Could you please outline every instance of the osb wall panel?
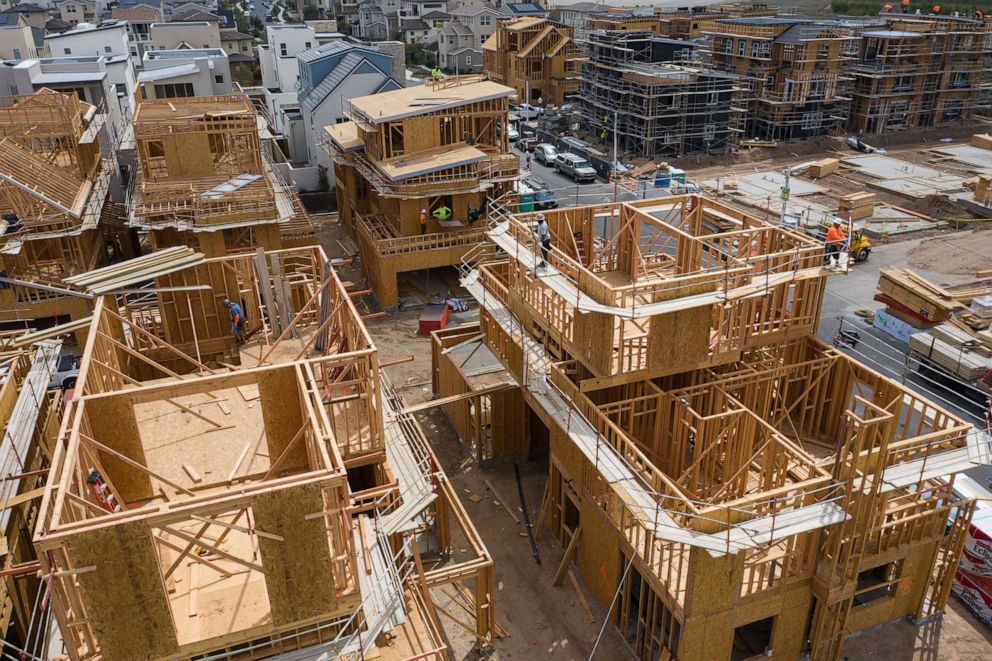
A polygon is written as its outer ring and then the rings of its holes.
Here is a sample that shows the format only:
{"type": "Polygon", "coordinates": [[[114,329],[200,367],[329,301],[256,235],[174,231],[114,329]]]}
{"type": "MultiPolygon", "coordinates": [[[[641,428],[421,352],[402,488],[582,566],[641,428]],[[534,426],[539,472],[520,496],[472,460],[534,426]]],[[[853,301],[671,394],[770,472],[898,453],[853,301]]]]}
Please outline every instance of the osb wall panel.
{"type": "Polygon", "coordinates": [[[609,607],[619,583],[620,547],[618,533],[605,519],[594,502],[587,498],[582,498],[580,514],[581,535],[578,545],[576,561],[580,574],[594,597],[605,610],[609,607]]]}
{"type": "Polygon", "coordinates": [[[727,610],[736,602],[742,581],[744,566],[744,553],[714,558],[705,550],[694,547],[690,549],[689,572],[686,582],[686,594],[684,604],[684,610],[687,618],[695,616],[707,615],[723,610],[727,610]]]}
{"type": "Polygon", "coordinates": [[[706,305],[702,307],[674,312],[652,318],[648,335],[648,353],[647,364],[654,369],[664,369],[701,362],[705,360],[709,353],[709,341],[712,309],[706,305]]]}
{"type": "Polygon", "coordinates": [[[178,644],[158,562],[152,547],[151,531],[145,522],[138,521],[82,533],[73,537],[67,542],[68,552],[77,567],[95,566],[96,570],[79,574],[75,577],[82,589],[82,598],[87,616],[95,632],[106,661],[132,661],[170,656],[178,652],[178,644]]]}
{"type": "Polygon", "coordinates": [[[284,541],[259,537],[258,544],[264,570],[273,623],[279,627],[334,611],[336,597],[328,539],[323,518],[304,519],[306,515],[325,510],[320,485],[304,485],[282,491],[259,496],[252,501],[252,511],[258,529],[283,537],[284,541]]]}
{"type": "Polygon", "coordinates": [[[679,661],[712,661],[720,659],[730,659],[732,653],[734,636],[732,611],[727,610],[715,614],[688,619],[683,624],[679,648],[679,661]]]}
{"type": "MultiPolygon", "coordinates": [[[[304,422],[302,414],[299,386],[295,369],[290,366],[259,373],[257,380],[259,391],[267,445],[271,462],[275,462],[300,430],[304,422]]],[[[280,472],[306,468],[308,464],[306,444],[300,439],[279,465],[280,472]]]]}
{"type": "MultiPolygon", "coordinates": [[[[128,400],[128,396],[125,394],[88,400],[85,405],[85,412],[89,420],[94,439],[139,463],[146,464],[144,452],[133,406],[128,400]]],[[[121,498],[127,503],[150,497],[154,494],[150,478],[145,472],[133,467],[111,455],[101,452],[100,461],[121,498]]]]}

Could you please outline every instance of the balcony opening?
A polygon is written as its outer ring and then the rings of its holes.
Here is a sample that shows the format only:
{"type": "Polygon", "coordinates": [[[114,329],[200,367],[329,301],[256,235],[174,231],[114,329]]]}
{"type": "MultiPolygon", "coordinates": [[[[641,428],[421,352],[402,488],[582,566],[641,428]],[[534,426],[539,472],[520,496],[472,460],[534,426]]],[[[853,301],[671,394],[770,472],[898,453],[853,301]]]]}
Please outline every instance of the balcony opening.
{"type": "Polygon", "coordinates": [[[775,616],[735,628],[733,646],[731,654],[731,661],[740,661],[757,657],[771,656],[771,641],[775,620],[775,616]]]}

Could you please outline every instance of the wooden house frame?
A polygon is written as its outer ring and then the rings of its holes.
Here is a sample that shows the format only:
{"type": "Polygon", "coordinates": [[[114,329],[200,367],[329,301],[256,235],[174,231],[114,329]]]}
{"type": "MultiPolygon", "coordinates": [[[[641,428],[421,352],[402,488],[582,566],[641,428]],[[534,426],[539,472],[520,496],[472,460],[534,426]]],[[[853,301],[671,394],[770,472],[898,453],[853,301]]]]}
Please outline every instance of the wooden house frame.
{"type": "Polygon", "coordinates": [[[822,245],[695,195],[670,199],[563,210],[546,215],[554,240],[548,268],[534,270],[535,246],[526,240],[533,219],[527,214],[505,215],[488,227],[488,245],[472,258],[463,283],[480,303],[480,322],[435,333],[435,387],[458,430],[482,459],[549,452],[549,474],[537,527],[550,530],[566,550],[559,575],[574,561],[593,594],[641,658],[711,659],[729,657],[734,649],[791,658],[840,659],[845,635],[908,615],[919,622],[943,610],[974,503],[953,496],[953,474],[992,461],[992,440],[980,431],[909,390],[815,339],[826,272],[821,269],[822,245]],[[637,319],[650,319],[645,364],[624,365],[625,347],[609,331],[637,319]]]}
{"type": "Polygon", "coordinates": [[[507,133],[509,103],[515,91],[480,76],[464,76],[350,100],[344,111],[351,121],[325,127],[321,135],[322,145],[334,162],[339,218],[356,237],[365,272],[381,305],[392,306],[398,304],[397,274],[405,271],[461,264],[462,257],[481,240],[480,228],[469,222],[469,209],[482,210],[487,198],[495,199],[508,192],[519,173],[519,157],[509,152],[507,133]],[[452,210],[451,220],[441,222],[432,217],[432,212],[443,205],[452,210]],[[422,231],[419,222],[420,209],[428,210],[427,231],[422,231]]]}
{"type": "MultiPolygon", "coordinates": [[[[284,246],[284,239],[300,246],[300,225],[309,226],[309,218],[295,192],[287,186],[268,161],[259,136],[257,110],[244,94],[151,100],[140,102],[133,119],[139,170],[129,192],[129,210],[132,226],[151,231],[155,248],[193,243],[209,257],[253,250],[258,247],[274,250],[284,246]]],[[[314,240],[311,226],[305,234],[302,244],[312,244],[314,240]]]]}
{"type": "Polygon", "coordinates": [[[582,62],[586,59],[574,39],[574,29],[541,17],[523,17],[515,20],[501,22],[494,33],[483,43],[484,72],[495,81],[514,88],[522,102],[537,105],[539,99],[559,107],[567,102],[569,96],[578,93],[582,62]]]}
{"type": "Polygon", "coordinates": [[[848,92],[852,79],[848,71],[849,43],[857,39],[833,27],[799,19],[758,16],[743,18],[705,20],[702,28],[710,40],[709,56],[714,69],[739,75],[744,92],[741,101],[748,110],[746,135],[776,140],[815,136],[845,125],[850,97],[848,92]]]}
{"type": "Polygon", "coordinates": [[[381,373],[376,350],[350,297],[319,247],[213,258],[161,277],[158,289],[137,295],[97,297],[75,392],[62,419],[34,541],[70,658],[177,658],[244,659],[307,648],[369,651],[389,625],[382,605],[404,609],[407,625],[394,631],[402,657],[441,660],[445,650],[430,589],[441,585],[457,585],[475,619],[479,646],[491,646],[494,633],[492,560],[412,416],[381,373]],[[254,336],[221,367],[209,367],[212,346],[230,333],[229,321],[215,319],[214,305],[233,292],[240,293],[254,336]],[[193,341],[173,346],[167,339],[190,335],[193,341]]]}
{"type": "MultiPolygon", "coordinates": [[[[61,279],[98,267],[107,261],[104,231],[108,210],[114,206],[108,196],[116,165],[102,156],[97,135],[105,118],[100,109],[77,99],[75,95],[41,89],[30,95],[0,98],[0,209],[4,216],[4,231],[0,246],[0,258],[7,281],[0,293],[0,321],[30,320],[51,317],[83,318],[87,315],[92,304],[70,294],[61,279]]],[[[117,244],[118,253],[128,249],[127,240],[117,244]]]]}

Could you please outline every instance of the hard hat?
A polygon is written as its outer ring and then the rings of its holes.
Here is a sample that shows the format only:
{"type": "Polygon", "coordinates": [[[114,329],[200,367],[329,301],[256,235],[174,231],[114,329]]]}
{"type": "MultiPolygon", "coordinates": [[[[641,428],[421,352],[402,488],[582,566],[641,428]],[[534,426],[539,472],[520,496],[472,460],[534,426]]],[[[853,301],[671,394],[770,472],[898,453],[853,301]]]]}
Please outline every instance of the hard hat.
{"type": "Polygon", "coordinates": [[[223,303],[226,307],[230,307],[232,304],[230,300],[225,298],[223,301],[223,303]]]}
{"type": "Polygon", "coordinates": [[[422,208],[421,211],[421,213],[427,213],[427,209],[426,208],[422,208]]]}
{"type": "Polygon", "coordinates": [[[545,217],[543,213],[538,213],[536,216],[536,221],[541,222],[545,221],[545,217]]]}

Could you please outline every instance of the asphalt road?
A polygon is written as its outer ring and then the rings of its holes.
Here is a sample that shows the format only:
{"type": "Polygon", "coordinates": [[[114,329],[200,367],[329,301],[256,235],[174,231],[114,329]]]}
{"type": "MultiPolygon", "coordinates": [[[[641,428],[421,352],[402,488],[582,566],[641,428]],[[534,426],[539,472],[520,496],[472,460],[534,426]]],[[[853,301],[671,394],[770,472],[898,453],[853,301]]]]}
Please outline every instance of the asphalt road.
{"type": "MultiPolygon", "coordinates": [[[[670,194],[666,189],[652,188],[635,192],[619,187],[598,178],[595,182],[577,183],[565,175],[559,174],[552,168],[539,163],[531,158],[530,173],[548,185],[557,195],[560,206],[578,206],[613,202],[616,194],[619,201],[625,201],[666,196],[670,194]]],[[[527,172],[525,153],[513,148],[521,160],[521,172],[527,172]]]]}

